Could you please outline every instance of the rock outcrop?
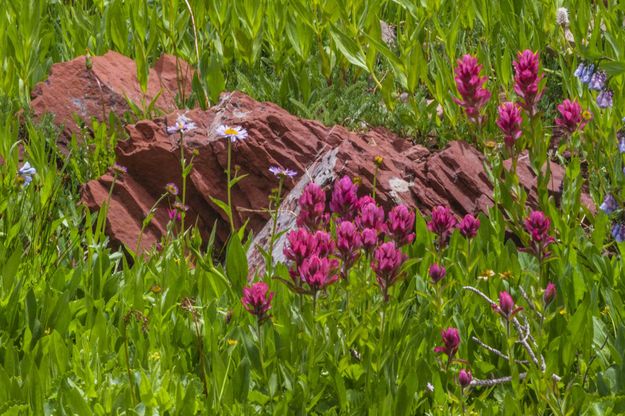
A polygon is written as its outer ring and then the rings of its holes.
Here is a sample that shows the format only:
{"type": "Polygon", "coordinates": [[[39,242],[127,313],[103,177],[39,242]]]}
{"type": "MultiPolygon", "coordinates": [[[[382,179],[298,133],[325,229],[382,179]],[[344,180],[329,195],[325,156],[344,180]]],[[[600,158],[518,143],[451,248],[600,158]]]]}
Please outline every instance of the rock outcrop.
{"type": "Polygon", "coordinates": [[[64,149],[72,134],[80,132],[80,127],[75,120],[76,116],[89,128],[91,117],[106,122],[112,112],[121,120],[125,112],[130,110],[127,100],[130,100],[142,109],[155,100],[154,108],[164,114],[172,112],[177,108],[176,101],[190,95],[193,70],[188,63],[170,55],[163,55],[149,71],[147,90],[145,94],[141,90],[136,74],[137,68],[134,60],[112,51],[102,56],[94,56],[90,58],[91,64],[89,69],[86,56],[81,56],[69,61],[52,65],[48,79],[36,85],[31,94],[31,110],[36,119],[46,114],[52,114],[56,124],[63,126],[63,131],[58,144],[64,149]]]}

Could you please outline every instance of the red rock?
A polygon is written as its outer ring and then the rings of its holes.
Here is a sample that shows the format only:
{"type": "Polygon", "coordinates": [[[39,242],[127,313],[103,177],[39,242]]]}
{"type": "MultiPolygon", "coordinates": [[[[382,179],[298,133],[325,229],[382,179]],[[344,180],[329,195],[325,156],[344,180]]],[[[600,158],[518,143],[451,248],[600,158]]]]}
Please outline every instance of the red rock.
{"type": "Polygon", "coordinates": [[[142,107],[147,105],[160,93],[155,103],[156,109],[168,113],[177,109],[176,97],[179,92],[188,97],[191,91],[191,80],[194,72],[187,63],[174,57],[165,55],[155,63],[155,67],[149,70],[149,75],[147,92],[143,95],[136,74],[136,66],[134,60],[112,51],[102,56],[92,56],[92,68],[88,70],[85,56],[81,56],[69,61],[52,65],[48,79],[37,84],[31,94],[31,106],[34,116],[38,118],[47,113],[53,114],[55,123],[64,126],[63,135],[58,141],[63,148],[73,133],[77,133],[81,130],[74,120],[76,115],[89,127],[92,116],[101,121],[107,121],[111,112],[121,119],[126,111],[130,110],[127,99],[142,107]]]}
{"type": "MultiPolygon", "coordinates": [[[[249,131],[248,139],[233,146],[232,166],[238,166],[240,174],[248,175],[232,189],[236,226],[246,225],[256,236],[250,254],[251,266],[263,264],[255,245],[266,245],[268,237],[268,196],[279,180],[267,170],[272,164],[295,170],[299,175],[293,180],[287,180],[284,187],[285,201],[280,210],[280,229],[287,229],[294,226],[296,202],[306,183],[312,180],[328,188],[336,178],[346,175],[359,178],[361,194],[370,192],[375,171],[374,157],[381,156],[383,160],[377,176],[377,200],[388,209],[399,201],[420,210],[427,216],[435,205],[448,205],[459,215],[487,210],[492,204],[492,188],[483,167],[484,159],[482,154],[466,142],[452,142],[443,151],[432,153],[422,146],[412,144],[383,129],[376,129],[363,134],[351,132],[341,126],[327,127],[318,122],[300,119],[271,103],[260,103],[241,93],[223,94],[221,103],[206,111],[192,110],[185,114],[198,125],[184,137],[184,155],[188,160],[197,151],[187,185],[188,224],[195,223],[206,238],[216,220],[218,225],[217,240],[222,244],[228,236],[227,218],[210,197],[226,201],[227,140],[215,136],[220,124],[241,125],[249,131]]],[[[108,231],[113,241],[134,249],[137,245],[137,236],[145,216],[154,204],[164,193],[167,182],[175,182],[181,189],[179,136],[166,134],[166,127],[173,124],[178,113],[150,121],[143,121],[127,127],[130,139],[117,145],[117,161],[128,168],[128,174],[114,188],[108,216],[108,231]]],[[[98,209],[108,198],[111,180],[109,175],[84,185],[83,199],[91,209],[98,209]]],[[[155,244],[167,229],[166,198],[157,208],[157,214],[141,239],[140,248],[144,249],[155,244]]],[[[536,179],[522,162],[520,168],[521,183],[531,191],[536,179]]],[[[557,193],[563,176],[562,168],[554,164],[552,168],[553,186],[550,190],[557,193]]],[[[280,258],[282,241],[278,241],[274,251],[275,257],[280,258]]]]}

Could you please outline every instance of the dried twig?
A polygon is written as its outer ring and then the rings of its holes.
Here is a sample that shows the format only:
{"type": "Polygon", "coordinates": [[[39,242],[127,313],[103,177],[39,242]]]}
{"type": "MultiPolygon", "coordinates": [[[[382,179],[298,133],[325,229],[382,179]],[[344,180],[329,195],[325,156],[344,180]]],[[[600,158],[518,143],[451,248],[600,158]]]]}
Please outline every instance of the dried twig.
{"type": "MultiPolygon", "coordinates": [[[[497,349],[486,344],[476,337],[472,335],[472,340],[482,347],[483,348],[496,355],[508,361],[509,361],[509,357],[505,354],[497,349]]],[[[515,358],[515,363],[525,365],[529,364],[529,361],[525,360],[516,360],[515,358]]]]}

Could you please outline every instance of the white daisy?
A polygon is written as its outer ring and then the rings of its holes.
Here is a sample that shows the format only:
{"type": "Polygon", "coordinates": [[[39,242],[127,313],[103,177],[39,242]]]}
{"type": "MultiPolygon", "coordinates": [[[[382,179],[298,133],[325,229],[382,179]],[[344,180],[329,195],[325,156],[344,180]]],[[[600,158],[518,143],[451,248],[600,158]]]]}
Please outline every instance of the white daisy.
{"type": "Polygon", "coordinates": [[[218,127],[216,132],[218,136],[225,138],[229,138],[233,142],[245,140],[248,136],[247,130],[239,126],[232,126],[222,125],[218,127]]]}

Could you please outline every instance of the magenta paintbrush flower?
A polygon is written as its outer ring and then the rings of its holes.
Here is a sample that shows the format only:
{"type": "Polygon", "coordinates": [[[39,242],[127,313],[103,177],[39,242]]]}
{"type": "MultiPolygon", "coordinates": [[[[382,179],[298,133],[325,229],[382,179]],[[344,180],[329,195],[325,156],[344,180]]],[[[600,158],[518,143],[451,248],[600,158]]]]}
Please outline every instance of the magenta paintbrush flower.
{"type": "Polygon", "coordinates": [[[591,117],[587,112],[583,112],[580,104],[576,101],[571,101],[567,99],[557,106],[560,116],[555,119],[556,125],[566,134],[573,134],[575,131],[583,129],[591,117]]]}
{"type": "Polygon", "coordinates": [[[517,58],[513,63],[515,74],[514,80],[515,82],[514,89],[516,93],[521,99],[521,106],[532,118],[537,112],[536,105],[541,98],[544,92],[539,84],[543,77],[539,72],[539,58],[538,54],[529,50],[525,50],[517,53],[517,58]]]}
{"type": "Polygon", "coordinates": [[[338,266],[338,261],[320,257],[315,254],[304,260],[300,268],[300,277],[309,287],[312,295],[315,295],[319,290],[323,290],[336,281],[338,277],[335,273],[335,271],[338,266]]]}
{"type": "Polygon", "coordinates": [[[456,353],[458,349],[460,342],[460,338],[459,333],[457,328],[450,327],[441,331],[441,335],[443,342],[443,346],[439,346],[434,348],[434,352],[439,353],[445,353],[449,357],[450,361],[456,353]]]}
{"type": "Polygon", "coordinates": [[[556,295],[557,291],[555,284],[551,282],[549,282],[546,287],[544,292],[543,299],[545,305],[547,305],[551,303],[554,299],[556,295]]]}
{"type": "Polygon", "coordinates": [[[404,205],[401,204],[394,207],[389,213],[387,223],[388,234],[396,241],[398,245],[410,244],[415,238],[414,228],[415,214],[404,205]]]}
{"type": "Polygon", "coordinates": [[[320,186],[314,183],[308,183],[299,199],[299,205],[300,211],[297,220],[297,225],[300,227],[305,226],[312,230],[318,229],[320,227],[324,224],[327,218],[324,214],[326,202],[326,197],[325,193],[320,186]]]}
{"type": "Polygon", "coordinates": [[[481,77],[480,74],[482,67],[474,56],[467,54],[457,61],[457,65],[455,69],[455,79],[458,91],[462,99],[454,98],[454,101],[464,109],[470,121],[481,125],[483,118],[481,114],[481,110],[490,98],[491,93],[483,87],[489,77],[481,77]]]}
{"type": "Polygon", "coordinates": [[[446,273],[446,268],[436,263],[435,263],[430,266],[429,271],[429,275],[433,283],[437,283],[445,277],[446,273]]]}
{"type": "Polygon", "coordinates": [[[512,152],[514,149],[515,143],[522,133],[521,127],[522,123],[521,108],[513,102],[505,102],[500,105],[498,109],[498,115],[497,124],[504,135],[504,142],[507,148],[512,152]]]}
{"type": "Polygon", "coordinates": [[[495,304],[492,305],[493,309],[500,314],[507,320],[509,320],[517,313],[523,309],[522,307],[516,307],[513,299],[509,293],[505,291],[501,291],[499,295],[499,305],[495,304]]]}
{"type": "Polygon", "coordinates": [[[432,211],[430,220],[427,225],[428,229],[439,236],[439,243],[441,246],[445,245],[454,228],[456,225],[457,221],[454,215],[449,208],[441,206],[437,206],[432,211]]]}
{"type": "Polygon", "coordinates": [[[249,287],[245,287],[243,290],[243,296],[241,300],[245,309],[253,315],[257,317],[258,321],[262,322],[269,318],[268,312],[271,308],[271,304],[274,294],[273,292],[268,293],[269,289],[267,284],[263,282],[258,282],[249,287]]]}
{"type": "Polygon", "coordinates": [[[540,258],[549,256],[548,246],[556,240],[549,234],[550,232],[551,221],[542,211],[532,211],[524,223],[526,231],[530,234],[531,242],[531,246],[529,250],[540,258]]]}
{"type": "Polygon", "coordinates": [[[363,248],[369,253],[377,246],[379,237],[377,230],[369,228],[365,228],[361,233],[362,237],[363,248]]]}
{"type": "Polygon", "coordinates": [[[353,219],[355,208],[358,202],[357,191],[357,187],[348,176],[343,176],[340,180],[335,183],[330,203],[330,208],[332,212],[337,214],[340,218],[349,220],[353,219]]]}
{"type": "Polygon", "coordinates": [[[377,230],[379,232],[385,231],[385,213],[383,208],[378,206],[375,202],[366,202],[359,210],[359,214],[356,219],[356,223],[360,229],[364,229],[369,228],[377,230]]]}
{"type": "Polygon", "coordinates": [[[405,255],[397,248],[394,242],[388,242],[381,245],[375,250],[371,264],[371,267],[376,274],[377,281],[382,291],[385,301],[389,301],[388,289],[398,280],[400,268],[405,259],[405,255]]]}
{"type": "Polygon", "coordinates": [[[471,371],[470,371],[463,369],[459,371],[458,379],[458,383],[462,389],[468,387],[471,383],[472,379],[472,375],[471,371]]]}
{"type": "Polygon", "coordinates": [[[343,221],[336,227],[337,243],[337,247],[340,259],[343,261],[344,278],[346,278],[347,271],[353,264],[360,254],[360,249],[362,246],[362,238],[356,226],[351,222],[347,221],[343,221]]]}
{"type": "Polygon", "coordinates": [[[480,226],[480,221],[471,214],[466,214],[463,218],[458,225],[458,229],[463,236],[469,239],[473,238],[476,236],[480,226]]]}

